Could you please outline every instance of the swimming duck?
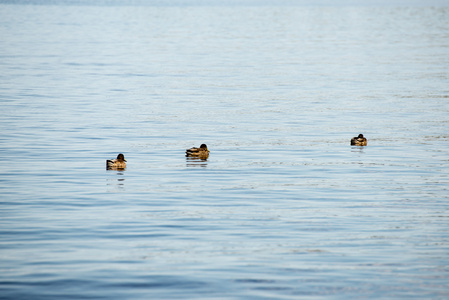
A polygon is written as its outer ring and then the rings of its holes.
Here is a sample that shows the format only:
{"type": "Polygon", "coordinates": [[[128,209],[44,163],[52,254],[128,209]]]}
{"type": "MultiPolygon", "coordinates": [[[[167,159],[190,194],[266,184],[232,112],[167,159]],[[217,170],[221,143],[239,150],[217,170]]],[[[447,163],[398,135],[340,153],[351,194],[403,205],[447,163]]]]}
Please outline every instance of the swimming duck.
{"type": "Polygon", "coordinates": [[[107,169],[118,170],[122,170],[126,168],[126,161],[123,154],[121,153],[119,153],[116,159],[108,160],[106,160],[106,167],[107,169]]]}
{"type": "Polygon", "coordinates": [[[358,137],[353,137],[351,140],[351,145],[360,146],[366,146],[367,144],[367,139],[362,135],[364,134],[359,134],[358,137]]]}
{"type": "Polygon", "coordinates": [[[200,144],[202,145],[198,148],[194,147],[189,149],[186,149],[186,157],[196,157],[202,159],[207,159],[209,155],[209,151],[206,144],[200,144]]]}

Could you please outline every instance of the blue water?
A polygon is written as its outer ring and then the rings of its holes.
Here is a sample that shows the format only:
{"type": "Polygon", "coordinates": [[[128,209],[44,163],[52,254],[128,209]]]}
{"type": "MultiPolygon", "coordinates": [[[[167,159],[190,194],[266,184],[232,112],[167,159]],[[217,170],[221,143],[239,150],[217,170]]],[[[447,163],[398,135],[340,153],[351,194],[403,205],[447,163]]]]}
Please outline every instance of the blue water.
{"type": "Polygon", "coordinates": [[[449,293],[449,9],[444,3],[365,2],[356,5],[343,1],[329,3],[252,1],[245,3],[214,1],[212,6],[200,1],[163,3],[158,1],[102,2],[64,1],[36,1],[0,1],[0,190],[0,299],[448,299],[449,293]],[[184,150],[206,142],[211,152],[207,161],[185,159],[184,150]],[[128,165],[125,171],[105,171],[105,160],[114,158],[124,152],[128,165]],[[367,147],[350,147],[349,140],[362,132],[368,139],[367,147]]]}

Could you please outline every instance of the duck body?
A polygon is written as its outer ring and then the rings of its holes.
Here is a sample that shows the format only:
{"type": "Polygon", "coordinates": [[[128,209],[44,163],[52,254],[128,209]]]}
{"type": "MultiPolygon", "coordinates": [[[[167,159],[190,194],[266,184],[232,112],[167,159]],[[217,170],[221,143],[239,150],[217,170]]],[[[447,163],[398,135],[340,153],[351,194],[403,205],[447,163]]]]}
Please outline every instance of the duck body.
{"type": "Polygon", "coordinates": [[[351,140],[351,145],[358,146],[366,146],[367,144],[367,139],[362,135],[364,134],[360,134],[356,137],[353,137],[351,140]]]}
{"type": "Polygon", "coordinates": [[[110,170],[122,170],[126,168],[126,161],[123,154],[119,153],[116,159],[108,160],[106,160],[106,168],[110,170]]]}
{"type": "Polygon", "coordinates": [[[209,155],[209,151],[206,144],[202,144],[199,148],[195,147],[188,149],[186,149],[186,157],[193,157],[203,159],[207,159],[209,155]]]}

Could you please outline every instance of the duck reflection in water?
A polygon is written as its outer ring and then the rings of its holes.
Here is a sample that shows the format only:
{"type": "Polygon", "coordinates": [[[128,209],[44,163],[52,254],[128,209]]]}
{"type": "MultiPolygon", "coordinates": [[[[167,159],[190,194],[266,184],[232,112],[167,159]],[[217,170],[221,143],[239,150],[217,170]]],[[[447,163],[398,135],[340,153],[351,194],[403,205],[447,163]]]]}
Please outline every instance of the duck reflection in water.
{"type": "Polygon", "coordinates": [[[188,167],[206,167],[207,165],[207,159],[203,159],[196,157],[186,157],[187,164],[185,165],[188,167]]]}
{"type": "Polygon", "coordinates": [[[106,169],[109,170],[125,170],[126,166],[126,161],[123,154],[121,152],[117,157],[116,159],[108,160],[106,160],[106,169]]]}
{"type": "Polygon", "coordinates": [[[111,177],[106,179],[106,184],[108,187],[108,192],[112,192],[121,191],[125,189],[125,178],[122,177],[124,174],[125,173],[120,171],[115,174],[116,175],[120,177],[111,177]]]}

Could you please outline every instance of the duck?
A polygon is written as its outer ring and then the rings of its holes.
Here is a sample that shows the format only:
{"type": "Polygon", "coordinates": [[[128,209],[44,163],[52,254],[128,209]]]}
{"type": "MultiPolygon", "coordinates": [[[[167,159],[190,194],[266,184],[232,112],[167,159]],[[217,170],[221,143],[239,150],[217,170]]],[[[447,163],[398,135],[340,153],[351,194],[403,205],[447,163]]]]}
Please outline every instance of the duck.
{"type": "Polygon", "coordinates": [[[366,146],[367,144],[367,139],[362,135],[364,134],[360,134],[356,137],[353,137],[351,140],[351,145],[358,146],[366,146]]]}
{"type": "Polygon", "coordinates": [[[206,144],[201,144],[199,148],[195,147],[189,148],[191,149],[186,149],[186,157],[194,157],[202,159],[207,159],[209,155],[209,151],[206,144]]]}
{"type": "Polygon", "coordinates": [[[118,154],[116,159],[108,160],[106,160],[106,167],[107,169],[118,170],[122,170],[126,168],[126,161],[123,154],[121,153],[119,154],[118,154]]]}

